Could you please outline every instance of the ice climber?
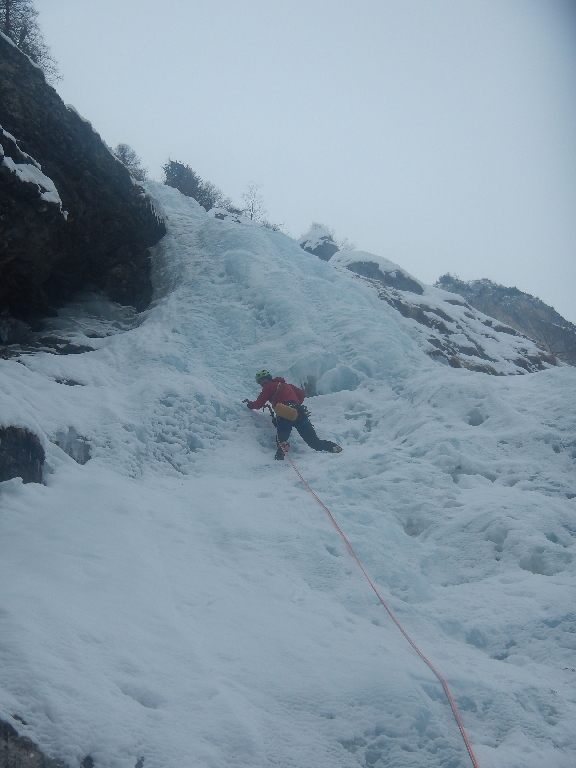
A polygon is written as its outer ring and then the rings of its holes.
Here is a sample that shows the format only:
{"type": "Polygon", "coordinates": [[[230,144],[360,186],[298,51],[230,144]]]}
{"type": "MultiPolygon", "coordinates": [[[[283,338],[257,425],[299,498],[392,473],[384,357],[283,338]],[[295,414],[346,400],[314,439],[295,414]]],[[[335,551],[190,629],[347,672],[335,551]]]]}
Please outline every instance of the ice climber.
{"type": "Polygon", "coordinates": [[[248,408],[253,409],[263,408],[267,402],[270,402],[274,411],[273,421],[277,429],[277,449],[275,455],[275,460],[284,460],[284,454],[289,450],[288,440],[293,426],[309,446],[315,450],[336,453],[340,453],[343,449],[333,442],[319,439],[314,428],[309,419],[310,414],[307,408],[302,405],[305,398],[305,392],[297,386],[287,383],[283,377],[273,377],[268,370],[259,370],[255,375],[256,382],[262,387],[262,391],[255,401],[244,400],[248,408]]]}

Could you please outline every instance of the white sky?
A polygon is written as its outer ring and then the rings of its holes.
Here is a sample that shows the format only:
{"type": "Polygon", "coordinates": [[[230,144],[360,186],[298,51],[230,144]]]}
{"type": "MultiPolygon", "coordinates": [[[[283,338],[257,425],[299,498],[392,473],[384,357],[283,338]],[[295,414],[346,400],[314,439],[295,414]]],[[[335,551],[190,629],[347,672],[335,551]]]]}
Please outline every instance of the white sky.
{"type": "Polygon", "coordinates": [[[327,224],[361,248],[389,258],[429,284],[449,270],[465,280],[486,277],[537,295],[576,323],[576,8],[571,0],[162,0],[36,0],[43,32],[64,77],[57,91],[89,120],[110,146],[125,140],[137,151],[153,177],[161,179],[161,166],[169,157],[186,163],[237,201],[248,182],[259,183],[272,220],[285,221],[292,236],[300,236],[314,219],[327,224]]]}

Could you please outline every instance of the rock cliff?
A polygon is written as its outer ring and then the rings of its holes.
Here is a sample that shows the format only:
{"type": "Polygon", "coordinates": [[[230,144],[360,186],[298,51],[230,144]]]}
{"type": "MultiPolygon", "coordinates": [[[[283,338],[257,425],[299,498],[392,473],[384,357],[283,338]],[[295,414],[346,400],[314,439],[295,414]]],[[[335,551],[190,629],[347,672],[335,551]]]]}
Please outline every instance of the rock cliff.
{"type": "Polygon", "coordinates": [[[337,268],[345,268],[375,288],[378,297],[399,313],[395,321],[410,334],[432,359],[451,366],[494,375],[512,375],[539,371],[558,364],[557,358],[507,324],[496,322],[484,312],[475,310],[471,302],[455,297],[453,293],[421,283],[396,264],[386,259],[365,252],[340,251],[329,260],[337,268]]]}
{"type": "Polygon", "coordinates": [[[143,189],[134,183],[128,171],[113,155],[89,123],[64,104],[54,89],[46,83],[42,72],[4,36],[0,36],[0,315],[32,322],[37,318],[51,315],[77,291],[84,288],[106,292],[113,301],[142,310],[149,304],[152,295],[149,250],[166,232],[143,189]]]}
{"type": "Polygon", "coordinates": [[[435,286],[460,295],[473,307],[490,316],[510,326],[540,344],[547,352],[572,365],[576,365],[576,325],[564,319],[559,313],[536,297],[514,288],[508,288],[484,279],[465,282],[448,274],[440,277],[435,286]]]}

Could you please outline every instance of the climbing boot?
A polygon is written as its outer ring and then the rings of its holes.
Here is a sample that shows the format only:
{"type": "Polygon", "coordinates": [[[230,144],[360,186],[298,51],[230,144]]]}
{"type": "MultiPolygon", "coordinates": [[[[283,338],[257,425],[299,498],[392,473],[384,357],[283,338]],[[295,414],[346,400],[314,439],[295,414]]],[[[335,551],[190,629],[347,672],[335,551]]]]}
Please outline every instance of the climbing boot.
{"type": "Polygon", "coordinates": [[[335,453],[339,453],[343,451],[342,447],[336,444],[334,444],[332,448],[332,452],[335,453]]]}
{"type": "Polygon", "coordinates": [[[276,452],[274,457],[276,461],[277,460],[284,460],[284,454],[283,450],[279,447],[276,452]]]}

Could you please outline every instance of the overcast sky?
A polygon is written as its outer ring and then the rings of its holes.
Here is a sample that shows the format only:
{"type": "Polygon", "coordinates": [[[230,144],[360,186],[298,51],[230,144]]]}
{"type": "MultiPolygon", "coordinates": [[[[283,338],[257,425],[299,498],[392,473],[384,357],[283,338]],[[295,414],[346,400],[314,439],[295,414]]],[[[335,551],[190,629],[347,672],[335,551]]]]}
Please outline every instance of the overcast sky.
{"type": "Polygon", "coordinates": [[[127,141],[137,151],[152,177],[161,179],[161,166],[169,157],[186,163],[238,202],[248,182],[259,182],[272,221],[285,221],[289,233],[298,238],[314,219],[335,228],[338,237],[348,237],[360,248],[389,258],[429,284],[448,271],[466,280],[486,277],[538,296],[576,323],[576,7],[568,0],[227,0],[36,0],[41,27],[64,78],[57,88],[65,102],[73,104],[111,146],[127,141]]]}

